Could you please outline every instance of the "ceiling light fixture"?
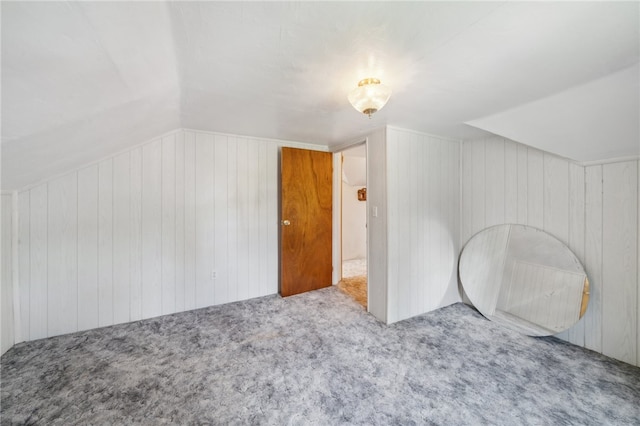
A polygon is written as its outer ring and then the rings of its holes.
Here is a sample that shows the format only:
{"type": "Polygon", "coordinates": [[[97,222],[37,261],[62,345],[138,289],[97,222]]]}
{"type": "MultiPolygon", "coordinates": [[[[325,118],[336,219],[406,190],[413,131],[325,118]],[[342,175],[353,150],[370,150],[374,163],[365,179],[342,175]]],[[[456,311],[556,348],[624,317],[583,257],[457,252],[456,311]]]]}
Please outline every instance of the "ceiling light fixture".
{"type": "Polygon", "coordinates": [[[379,79],[373,78],[367,78],[362,80],[358,83],[358,87],[351,91],[348,96],[349,101],[355,109],[367,115],[371,118],[371,115],[384,107],[388,100],[391,94],[391,89],[387,86],[381,84],[379,79]]]}

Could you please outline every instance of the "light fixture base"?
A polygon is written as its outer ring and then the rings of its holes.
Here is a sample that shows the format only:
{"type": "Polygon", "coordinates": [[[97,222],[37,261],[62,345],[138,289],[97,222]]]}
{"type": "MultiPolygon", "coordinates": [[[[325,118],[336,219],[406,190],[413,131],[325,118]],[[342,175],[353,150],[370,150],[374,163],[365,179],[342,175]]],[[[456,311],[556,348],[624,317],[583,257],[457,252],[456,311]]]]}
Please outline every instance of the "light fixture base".
{"type": "Polygon", "coordinates": [[[363,109],[362,113],[369,116],[370,119],[372,115],[373,114],[379,110],[375,108],[368,108],[364,110],[363,109]]]}

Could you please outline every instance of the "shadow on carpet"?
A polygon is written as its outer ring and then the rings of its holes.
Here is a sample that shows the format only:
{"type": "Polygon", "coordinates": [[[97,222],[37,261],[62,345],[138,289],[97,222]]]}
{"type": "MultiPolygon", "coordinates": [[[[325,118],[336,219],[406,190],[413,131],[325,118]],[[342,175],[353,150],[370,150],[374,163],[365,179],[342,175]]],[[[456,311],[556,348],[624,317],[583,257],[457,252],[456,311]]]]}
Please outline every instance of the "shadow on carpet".
{"type": "Polygon", "coordinates": [[[378,425],[439,424],[443,425],[590,424],[640,425],[640,369],[551,338],[529,338],[498,327],[464,304],[457,304],[388,326],[381,324],[335,287],[283,299],[271,296],[16,345],[1,358],[1,416],[3,424],[157,424],[378,425]]]}

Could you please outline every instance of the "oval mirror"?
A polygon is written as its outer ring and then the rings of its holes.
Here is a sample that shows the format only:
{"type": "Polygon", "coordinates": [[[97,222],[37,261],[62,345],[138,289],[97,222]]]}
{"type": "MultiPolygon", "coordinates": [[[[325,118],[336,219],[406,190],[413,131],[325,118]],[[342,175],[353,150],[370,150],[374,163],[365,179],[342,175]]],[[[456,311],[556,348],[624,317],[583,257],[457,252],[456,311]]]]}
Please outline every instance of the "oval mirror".
{"type": "Polygon", "coordinates": [[[584,315],[588,304],[589,282],[583,267],[572,251],[560,241],[543,231],[522,225],[509,224],[490,227],[473,236],[462,250],[459,265],[460,279],[465,292],[472,303],[485,317],[522,333],[533,336],[544,336],[556,334],[571,327],[584,315]]]}

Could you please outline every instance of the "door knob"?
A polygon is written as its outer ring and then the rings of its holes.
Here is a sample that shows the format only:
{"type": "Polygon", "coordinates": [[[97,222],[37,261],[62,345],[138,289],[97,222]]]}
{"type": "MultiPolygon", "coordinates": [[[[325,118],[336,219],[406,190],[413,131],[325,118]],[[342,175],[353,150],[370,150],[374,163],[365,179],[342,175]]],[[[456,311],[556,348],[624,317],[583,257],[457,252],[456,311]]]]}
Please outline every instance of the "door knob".
{"type": "Polygon", "coordinates": [[[288,220],[282,220],[282,225],[284,226],[288,226],[290,225],[290,221],[288,220]]]}

